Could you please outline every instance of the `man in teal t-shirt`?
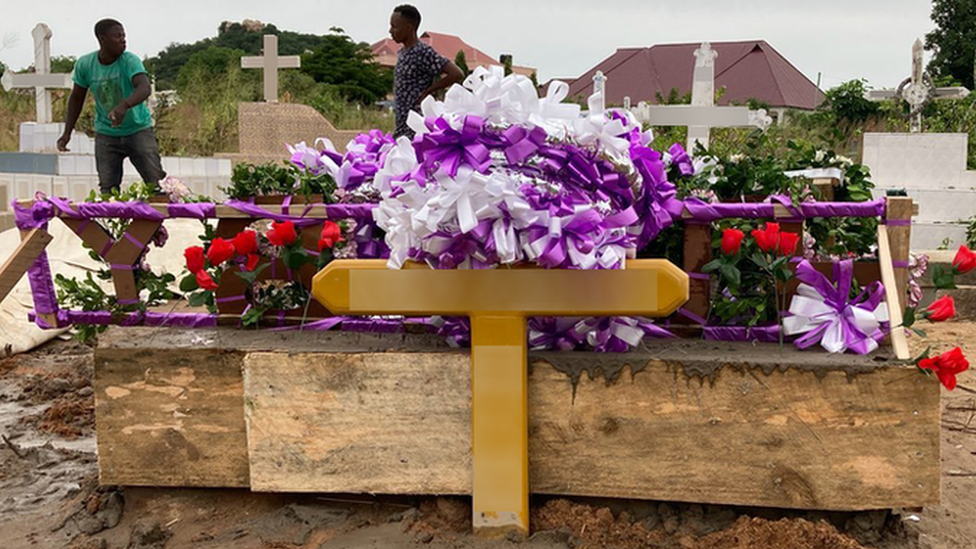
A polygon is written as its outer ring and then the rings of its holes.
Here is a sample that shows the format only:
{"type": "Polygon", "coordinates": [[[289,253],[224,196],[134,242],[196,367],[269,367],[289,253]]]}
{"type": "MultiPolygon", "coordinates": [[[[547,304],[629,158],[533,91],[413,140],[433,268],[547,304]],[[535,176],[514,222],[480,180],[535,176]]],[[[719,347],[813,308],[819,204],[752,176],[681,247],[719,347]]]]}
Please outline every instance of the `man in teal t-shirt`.
{"type": "Polygon", "coordinates": [[[151,94],[150,81],[142,62],[137,56],[126,50],[125,32],[122,24],[113,19],[104,19],[95,24],[95,33],[101,49],[83,56],[76,61],[73,76],[74,85],[69,100],[64,132],[58,141],[58,149],[65,152],[73,130],[83,106],[88,90],[92,92],[96,106],[95,131],[95,157],[101,193],[108,193],[121,185],[124,158],[128,157],[144,181],[154,186],[166,175],[162,168],[156,140],[153,132],[151,115],[145,102],[151,94]]]}

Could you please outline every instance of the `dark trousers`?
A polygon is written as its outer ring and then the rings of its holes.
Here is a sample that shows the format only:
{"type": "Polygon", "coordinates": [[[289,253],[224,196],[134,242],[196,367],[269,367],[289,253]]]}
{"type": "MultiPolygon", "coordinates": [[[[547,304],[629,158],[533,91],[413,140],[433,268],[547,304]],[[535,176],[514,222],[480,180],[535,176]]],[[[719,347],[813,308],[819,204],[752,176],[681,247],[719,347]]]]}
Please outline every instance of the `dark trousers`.
{"type": "Polygon", "coordinates": [[[104,194],[110,193],[112,189],[118,189],[121,185],[123,174],[123,160],[128,157],[144,182],[156,186],[160,180],[166,177],[162,167],[157,143],[152,129],[148,128],[130,135],[118,137],[101,134],[95,135],[95,155],[100,191],[104,194]]]}

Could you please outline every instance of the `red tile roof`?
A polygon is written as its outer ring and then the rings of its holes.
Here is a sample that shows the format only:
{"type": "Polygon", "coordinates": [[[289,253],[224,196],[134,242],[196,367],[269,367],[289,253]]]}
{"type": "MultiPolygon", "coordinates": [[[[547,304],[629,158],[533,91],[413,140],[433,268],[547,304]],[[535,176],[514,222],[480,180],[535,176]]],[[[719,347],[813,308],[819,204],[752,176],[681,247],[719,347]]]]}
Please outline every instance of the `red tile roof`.
{"type": "MultiPolygon", "coordinates": [[[[501,62],[486,53],[466,43],[458,36],[442,33],[426,31],[418,38],[431,46],[437,53],[453,62],[458,51],[464,51],[466,64],[472,69],[477,66],[500,66],[501,62]]],[[[397,54],[402,46],[388,37],[374,43],[371,47],[374,56],[381,65],[388,66],[395,66],[397,54]]],[[[534,71],[531,67],[513,67],[514,72],[527,75],[534,71]]]]}
{"type": "MultiPolygon", "coordinates": [[[[762,101],[773,107],[785,107],[812,110],[823,101],[824,95],[815,85],[769,44],[761,40],[711,43],[711,48],[719,53],[715,61],[715,88],[725,87],[725,92],[718,103],[724,105],[734,102],[741,104],[752,98],[762,101]]],[[[592,91],[592,77],[598,69],[606,76],[607,104],[622,105],[624,97],[629,96],[633,104],[643,101],[656,104],[656,93],[667,96],[673,87],[683,94],[691,91],[695,58],[694,53],[700,43],[679,44],[658,45],[648,48],[622,48],[606,59],[570,83],[570,96],[588,96],[592,91]]]]}

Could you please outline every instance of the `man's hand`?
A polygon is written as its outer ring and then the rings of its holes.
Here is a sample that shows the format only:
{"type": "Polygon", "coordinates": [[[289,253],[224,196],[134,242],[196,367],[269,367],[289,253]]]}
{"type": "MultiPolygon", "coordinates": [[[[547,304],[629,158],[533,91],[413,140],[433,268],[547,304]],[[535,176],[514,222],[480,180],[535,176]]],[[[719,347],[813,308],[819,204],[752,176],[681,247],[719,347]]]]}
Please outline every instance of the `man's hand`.
{"type": "Polygon", "coordinates": [[[67,146],[70,140],[71,136],[71,132],[66,132],[61,135],[57,141],[57,147],[58,151],[63,152],[70,152],[67,146]]]}
{"type": "Polygon", "coordinates": [[[112,127],[116,127],[122,124],[129,107],[125,100],[122,100],[109,114],[109,118],[112,123],[112,127]]]}

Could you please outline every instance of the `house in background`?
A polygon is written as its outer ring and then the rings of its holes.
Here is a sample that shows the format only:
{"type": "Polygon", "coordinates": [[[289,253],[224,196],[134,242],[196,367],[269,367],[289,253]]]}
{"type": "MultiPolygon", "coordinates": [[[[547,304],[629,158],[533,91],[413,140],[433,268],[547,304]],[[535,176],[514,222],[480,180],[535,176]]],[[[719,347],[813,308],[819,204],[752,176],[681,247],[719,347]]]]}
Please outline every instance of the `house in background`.
{"type": "MultiPolygon", "coordinates": [[[[751,99],[766,104],[771,114],[781,121],[788,109],[813,110],[823,102],[824,96],[820,89],[768,43],[762,40],[711,42],[711,47],[719,54],[715,60],[715,90],[725,89],[717,105],[745,104],[751,99]]],[[[659,45],[640,48],[622,48],[570,83],[569,97],[588,97],[593,91],[593,75],[600,70],[606,77],[606,100],[608,105],[623,105],[625,97],[629,97],[633,106],[643,101],[653,104],[658,102],[658,94],[666,98],[673,88],[683,95],[691,91],[695,61],[694,51],[700,47],[700,43],[659,45]]]]}
{"type": "MultiPolygon", "coordinates": [[[[459,50],[463,51],[468,69],[472,70],[478,66],[502,66],[501,61],[466,43],[458,36],[436,32],[426,31],[418,38],[431,46],[437,53],[453,62],[459,50]]],[[[375,43],[371,46],[374,58],[381,66],[393,68],[396,64],[397,54],[402,47],[388,37],[375,43]]],[[[537,69],[530,67],[512,65],[513,73],[529,76],[537,69]]]]}

